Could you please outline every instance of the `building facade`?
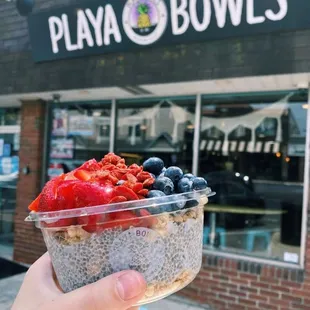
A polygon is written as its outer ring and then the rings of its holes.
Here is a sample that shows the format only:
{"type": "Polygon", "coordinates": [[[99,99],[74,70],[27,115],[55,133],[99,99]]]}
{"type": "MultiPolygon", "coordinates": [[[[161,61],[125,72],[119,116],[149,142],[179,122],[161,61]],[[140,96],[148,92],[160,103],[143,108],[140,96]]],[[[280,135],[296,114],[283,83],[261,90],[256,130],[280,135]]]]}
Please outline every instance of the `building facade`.
{"type": "Polygon", "coordinates": [[[301,0],[298,6],[292,0],[256,1],[165,1],[161,0],[121,1],[117,4],[92,2],[39,0],[34,4],[30,1],[0,3],[1,30],[0,61],[0,116],[1,191],[0,244],[14,246],[14,260],[31,264],[46,250],[40,230],[24,221],[28,213],[27,207],[40,191],[45,182],[60,173],[69,171],[89,158],[99,159],[112,150],[130,161],[141,162],[152,154],[162,157],[168,165],[178,165],[185,171],[205,176],[217,194],[210,200],[205,214],[203,266],[200,273],[191,285],[180,292],[183,296],[216,309],[310,309],[308,293],[310,286],[310,241],[308,233],[309,147],[308,113],[309,109],[310,47],[310,23],[307,19],[310,3],[301,0]],[[142,3],[148,6],[148,12],[138,14],[136,7],[142,3]]]}

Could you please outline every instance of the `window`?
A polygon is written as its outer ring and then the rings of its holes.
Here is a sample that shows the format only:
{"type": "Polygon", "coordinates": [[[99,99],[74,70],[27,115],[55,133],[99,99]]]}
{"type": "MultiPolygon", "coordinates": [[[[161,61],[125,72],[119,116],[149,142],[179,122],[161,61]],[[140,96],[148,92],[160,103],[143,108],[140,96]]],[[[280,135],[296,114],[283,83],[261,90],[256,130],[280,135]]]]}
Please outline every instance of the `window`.
{"type": "Polygon", "coordinates": [[[129,157],[134,159],[140,163],[145,159],[151,156],[157,156],[163,158],[167,166],[174,165],[179,165],[185,172],[191,172],[192,168],[193,146],[193,140],[195,128],[195,106],[196,100],[194,96],[193,98],[152,98],[149,100],[126,100],[117,102],[117,123],[116,146],[115,151],[119,154],[124,154],[129,157]]]}
{"type": "Polygon", "coordinates": [[[290,263],[299,264],[300,258],[303,187],[306,132],[306,111],[303,107],[304,102],[295,96],[288,96],[271,102],[264,98],[239,98],[238,102],[228,99],[223,103],[214,104],[206,98],[202,100],[201,134],[199,164],[199,173],[207,179],[211,188],[217,192],[216,196],[210,198],[209,203],[206,207],[205,226],[205,233],[215,222],[216,226],[216,239],[206,236],[204,248],[231,253],[271,259],[290,263]],[[225,109],[220,108],[225,105],[225,109]]]}
{"type": "Polygon", "coordinates": [[[1,108],[0,111],[0,196],[1,200],[0,217],[0,244],[4,244],[5,246],[13,244],[14,235],[14,218],[16,202],[16,189],[18,177],[19,165],[19,158],[18,154],[19,150],[20,130],[20,108],[1,108]]]}
{"type": "Polygon", "coordinates": [[[47,180],[62,173],[70,171],[74,169],[88,159],[93,158],[99,160],[109,151],[110,135],[110,103],[106,102],[96,104],[87,103],[83,104],[63,104],[59,103],[52,108],[52,124],[49,151],[49,161],[47,173],[47,180]]]}

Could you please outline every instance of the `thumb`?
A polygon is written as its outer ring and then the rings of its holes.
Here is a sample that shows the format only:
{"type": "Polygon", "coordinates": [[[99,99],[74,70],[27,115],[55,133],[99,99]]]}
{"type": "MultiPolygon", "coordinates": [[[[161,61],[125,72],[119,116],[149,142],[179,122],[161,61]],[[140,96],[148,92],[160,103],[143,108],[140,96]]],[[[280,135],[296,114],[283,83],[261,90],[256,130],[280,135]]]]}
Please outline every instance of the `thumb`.
{"type": "Polygon", "coordinates": [[[104,278],[94,283],[81,288],[69,293],[62,295],[53,305],[53,310],[58,309],[92,310],[112,309],[115,310],[124,310],[129,308],[136,304],[144,295],[146,288],[146,283],[142,275],[135,271],[123,271],[104,278]]]}

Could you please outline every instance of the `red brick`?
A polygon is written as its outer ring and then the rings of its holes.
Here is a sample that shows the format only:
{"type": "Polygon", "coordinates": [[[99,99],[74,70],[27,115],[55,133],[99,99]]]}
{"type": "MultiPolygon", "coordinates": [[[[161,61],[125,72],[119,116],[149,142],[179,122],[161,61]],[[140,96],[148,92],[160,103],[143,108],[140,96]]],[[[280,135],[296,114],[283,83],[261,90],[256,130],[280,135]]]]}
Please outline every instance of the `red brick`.
{"type": "Polygon", "coordinates": [[[261,295],[274,298],[279,298],[280,294],[279,292],[266,290],[262,289],[261,288],[260,293],[261,295]]]}
{"type": "Polygon", "coordinates": [[[292,302],[298,303],[302,302],[302,298],[301,297],[297,297],[292,295],[284,294],[282,294],[281,297],[282,300],[284,300],[292,302]]]}
{"type": "Polygon", "coordinates": [[[246,292],[253,293],[257,293],[258,291],[258,289],[256,288],[254,288],[250,286],[240,286],[240,290],[246,292]]]}
{"type": "Polygon", "coordinates": [[[242,304],[250,306],[254,306],[256,305],[256,301],[254,300],[242,298],[241,297],[238,299],[240,304],[242,304]]]}
{"type": "Polygon", "coordinates": [[[269,277],[262,277],[264,276],[260,277],[259,281],[269,283],[267,284],[273,285],[277,285],[279,284],[279,280],[278,279],[274,279],[269,277]]]}
{"type": "Polygon", "coordinates": [[[259,307],[260,309],[269,310],[278,310],[278,307],[276,306],[261,302],[259,302],[259,307]]]}
{"type": "Polygon", "coordinates": [[[240,273],[239,276],[241,279],[244,279],[252,281],[257,281],[258,277],[257,275],[242,273],[240,273]]]}
{"type": "Polygon", "coordinates": [[[242,278],[233,278],[235,279],[230,279],[230,282],[239,284],[243,284],[248,285],[249,283],[250,282],[246,279],[242,278]]]}
{"type": "Polygon", "coordinates": [[[304,290],[292,289],[291,294],[292,292],[292,295],[300,297],[308,297],[310,293],[309,291],[304,290]]]}
{"type": "Polygon", "coordinates": [[[269,302],[271,305],[282,306],[288,306],[289,304],[289,302],[281,299],[275,299],[271,298],[270,297],[269,302]]]}
{"type": "Polygon", "coordinates": [[[282,280],[280,283],[281,287],[283,284],[283,286],[293,288],[301,289],[302,285],[302,284],[290,281],[282,280]]]}
{"type": "Polygon", "coordinates": [[[262,301],[266,302],[268,301],[268,297],[262,295],[254,294],[250,293],[249,295],[249,299],[258,301],[262,301]]]}
{"type": "Polygon", "coordinates": [[[220,293],[219,295],[218,293],[218,297],[222,300],[229,301],[236,301],[236,297],[232,296],[228,294],[224,294],[220,293]]]}
{"type": "Polygon", "coordinates": [[[247,295],[245,292],[237,290],[229,290],[229,294],[240,297],[246,297],[247,295]]]}
{"type": "Polygon", "coordinates": [[[271,289],[276,291],[285,292],[289,293],[290,291],[290,287],[283,286],[279,285],[271,285],[270,289],[271,287],[271,289]]]}

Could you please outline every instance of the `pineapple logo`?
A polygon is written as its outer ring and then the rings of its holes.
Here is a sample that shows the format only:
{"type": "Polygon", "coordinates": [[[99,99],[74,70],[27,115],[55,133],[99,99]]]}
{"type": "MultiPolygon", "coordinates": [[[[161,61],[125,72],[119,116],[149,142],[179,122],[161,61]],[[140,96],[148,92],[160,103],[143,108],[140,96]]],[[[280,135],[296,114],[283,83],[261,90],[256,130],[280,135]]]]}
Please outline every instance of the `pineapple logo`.
{"type": "Polygon", "coordinates": [[[130,40],[135,43],[139,45],[150,45],[156,42],[163,34],[165,32],[168,20],[168,13],[166,5],[164,0],[128,0],[124,8],[122,17],[124,30],[130,40]]]}
{"type": "Polygon", "coordinates": [[[138,6],[138,11],[139,15],[138,20],[138,28],[142,30],[143,29],[148,29],[152,26],[151,23],[150,16],[148,15],[149,9],[148,5],[145,3],[140,3],[138,6]]]}

